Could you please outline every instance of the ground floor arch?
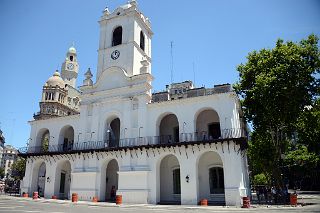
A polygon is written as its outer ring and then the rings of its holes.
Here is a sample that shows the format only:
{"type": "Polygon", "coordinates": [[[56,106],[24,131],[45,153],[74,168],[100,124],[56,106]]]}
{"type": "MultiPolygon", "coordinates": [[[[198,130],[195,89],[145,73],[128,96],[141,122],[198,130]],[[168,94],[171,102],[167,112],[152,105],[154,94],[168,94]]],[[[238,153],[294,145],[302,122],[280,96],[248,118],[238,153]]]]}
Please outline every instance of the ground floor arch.
{"type": "Polygon", "coordinates": [[[180,164],[176,156],[172,155],[168,155],[161,160],[160,165],[159,171],[160,173],[160,188],[159,186],[160,194],[160,203],[167,204],[174,204],[172,203],[180,204],[181,202],[181,183],[180,168],[180,164]]]}
{"type": "Polygon", "coordinates": [[[72,179],[71,178],[71,165],[69,161],[68,160],[64,160],[64,161],[58,163],[56,169],[55,178],[54,195],[58,196],[60,200],[61,199],[69,199],[70,197],[70,188],[72,179]]]}
{"type": "Polygon", "coordinates": [[[40,197],[44,197],[45,188],[46,174],[46,164],[43,162],[40,166],[38,176],[38,190],[37,190],[39,194],[40,197]]]}
{"type": "Polygon", "coordinates": [[[46,172],[46,165],[44,161],[42,161],[34,163],[34,165],[32,173],[32,179],[31,192],[37,191],[39,194],[39,196],[44,197],[45,188],[46,172]]]}
{"type": "Polygon", "coordinates": [[[113,159],[108,162],[102,165],[101,172],[101,178],[100,193],[100,197],[102,201],[113,202],[115,201],[116,192],[118,189],[118,183],[119,177],[118,179],[119,166],[117,160],[113,159]]]}
{"type": "Polygon", "coordinates": [[[224,175],[224,171],[223,164],[221,158],[218,153],[210,151],[205,153],[200,156],[198,163],[198,202],[202,199],[206,199],[212,204],[220,204],[224,205],[225,201],[225,194],[224,175]]]}

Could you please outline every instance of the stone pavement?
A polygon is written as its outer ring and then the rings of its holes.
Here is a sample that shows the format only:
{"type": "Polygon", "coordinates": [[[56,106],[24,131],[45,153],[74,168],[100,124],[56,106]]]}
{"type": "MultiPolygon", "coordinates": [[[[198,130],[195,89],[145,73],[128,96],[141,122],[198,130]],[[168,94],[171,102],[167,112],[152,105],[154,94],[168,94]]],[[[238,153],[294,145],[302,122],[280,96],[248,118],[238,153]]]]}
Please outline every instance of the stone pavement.
{"type": "Polygon", "coordinates": [[[14,197],[5,195],[0,195],[0,212],[12,213],[19,212],[41,212],[45,211],[49,213],[51,209],[58,209],[53,212],[74,212],[78,213],[83,212],[87,212],[104,211],[108,209],[112,212],[147,212],[151,211],[160,212],[185,212],[189,211],[196,212],[242,212],[246,211],[273,212],[283,211],[290,212],[320,212],[320,194],[305,194],[299,196],[298,203],[302,203],[301,201],[308,205],[303,205],[299,204],[296,208],[288,205],[254,205],[249,209],[243,209],[239,207],[217,206],[207,206],[209,207],[178,205],[177,206],[171,205],[152,205],[148,204],[118,205],[114,203],[98,202],[97,203],[85,201],[80,201],[76,203],[73,203],[69,200],[38,199],[34,200],[31,198],[14,197]],[[14,203],[23,203],[29,209],[16,209],[14,203]],[[47,208],[48,206],[48,210],[44,210],[47,208]]]}

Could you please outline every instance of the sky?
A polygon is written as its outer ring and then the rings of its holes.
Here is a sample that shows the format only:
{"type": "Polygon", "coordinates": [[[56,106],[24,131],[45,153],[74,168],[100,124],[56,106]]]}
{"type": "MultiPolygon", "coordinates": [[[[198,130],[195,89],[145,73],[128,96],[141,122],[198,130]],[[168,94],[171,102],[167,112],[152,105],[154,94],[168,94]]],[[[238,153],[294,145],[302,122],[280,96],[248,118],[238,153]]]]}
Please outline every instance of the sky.
{"type": "MultiPolygon", "coordinates": [[[[239,78],[236,68],[238,64],[246,62],[246,57],[250,51],[266,48],[273,48],[277,39],[298,41],[313,33],[320,36],[320,0],[183,0],[138,0],[138,6],[141,12],[151,20],[152,28],[154,35],[152,39],[152,73],[155,78],[153,85],[153,91],[162,91],[171,81],[171,62],[173,67],[173,81],[195,80],[195,86],[213,87],[214,84],[235,83],[239,78]],[[171,61],[170,45],[173,41],[173,61],[171,61]]],[[[99,27],[98,22],[106,5],[112,11],[121,5],[125,4],[127,0],[93,0],[89,1],[81,0],[56,0],[52,1],[34,0],[23,1],[15,0],[0,0],[0,126],[6,139],[6,144],[10,144],[18,148],[25,146],[30,134],[30,128],[28,121],[33,119],[33,113],[39,112],[39,102],[41,97],[43,85],[56,69],[60,70],[61,64],[69,47],[74,43],[77,50],[78,60],[80,67],[77,85],[81,85],[87,68],[90,67],[95,77],[97,64],[97,53],[99,38],[99,27]]]]}

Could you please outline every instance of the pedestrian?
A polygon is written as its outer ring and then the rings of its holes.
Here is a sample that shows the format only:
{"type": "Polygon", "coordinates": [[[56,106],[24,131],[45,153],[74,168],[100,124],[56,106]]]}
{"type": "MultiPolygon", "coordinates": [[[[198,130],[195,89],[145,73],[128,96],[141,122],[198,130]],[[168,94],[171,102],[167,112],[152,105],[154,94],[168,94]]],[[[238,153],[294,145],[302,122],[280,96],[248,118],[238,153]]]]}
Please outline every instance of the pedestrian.
{"type": "Polygon", "coordinates": [[[112,201],[115,201],[116,193],[115,186],[112,186],[110,194],[110,197],[112,201]]]}
{"type": "Polygon", "coordinates": [[[272,186],[271,189],[271,195],[274,203],[276,203],[276,190],[274,186],[272,186]]]}
{"type": "Polygon", "coordinates": [[[264,198],[266,203],[268,203],[268,190],[267,186],[264,186],[263,189],[264,198]]]}
{"type": "Polygon", "coordinates": [[[261,196],[260,192],[260,188],[258,185],[256,188],[256,193],[258,200],[259,205],[260,203],[261,199],[260,195],[261,196]]]}

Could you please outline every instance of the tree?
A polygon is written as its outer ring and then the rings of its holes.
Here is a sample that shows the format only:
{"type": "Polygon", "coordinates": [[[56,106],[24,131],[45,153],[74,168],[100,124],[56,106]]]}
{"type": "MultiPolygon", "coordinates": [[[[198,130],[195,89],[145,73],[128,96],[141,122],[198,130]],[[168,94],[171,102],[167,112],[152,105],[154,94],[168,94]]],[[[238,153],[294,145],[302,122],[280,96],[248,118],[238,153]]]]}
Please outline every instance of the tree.
{"type": "Polygon", "coordinates": [[[0,168],[0,177],[1,179],[5,177],[5,169],[1,167],[0,168]]]}
{"type": "Polygon", "coordinates": [[[305,145],[308,149],[308,151],[313,152],[319,156],[320,154],[320,98],[317,98],[312,105],[306,106],[298,120],[297,125],[297,139],[298,143],[305,145]]]}
{"type": "Polygon", "coordinates": [[[42,151],[47,152],[49,147],[49,138],[48,137],[44,137],[43,141],[42,142],[42,151]]]}
{"type": "Polygon", "coordinates": [[[268,182],[268,180],[265,174],[261,173],[256,175],[255,174],[253,181],[254,185],[266,185],[268,182]]]}
{"type": "Polygon", "coordinates": [[[248,122],[252,122],[254,133],[249,148],[249,155],[251,161],[256,162],[262,171],[270,175],[275,180],[277,185],[281,185],[282,181],[281,172],[281,168],[283,165],[283,155],[287,150],[292,134],[296,132],[298,122],[306,106],[312,106],[317,95],[319,95],[319,88],[320,82],[317,76],[320,72],[320,53],[318,47],[318,38],[314,35],[310,35],[307,39],[303,39],[298,44],[291,41],[285,43],[280,38],[276,43],[276,48],[250,52],[247,57],[248,61],[244,64],[240,64],[237,68],[240,78],[239,82],[234,85],[235,90],[241,98],[241,103],[245,117],[248,122]],[[251,158],[256,156],[256,160],[251,158]]]}
{"type": "Polygon", "coordinates": [[[24,158],[19,158],[12,164],[11,169],[12,172],[11,175],[15,180],[22,180],[24,176],[25,172],[26,164],[26,159],[24,158]]]}

